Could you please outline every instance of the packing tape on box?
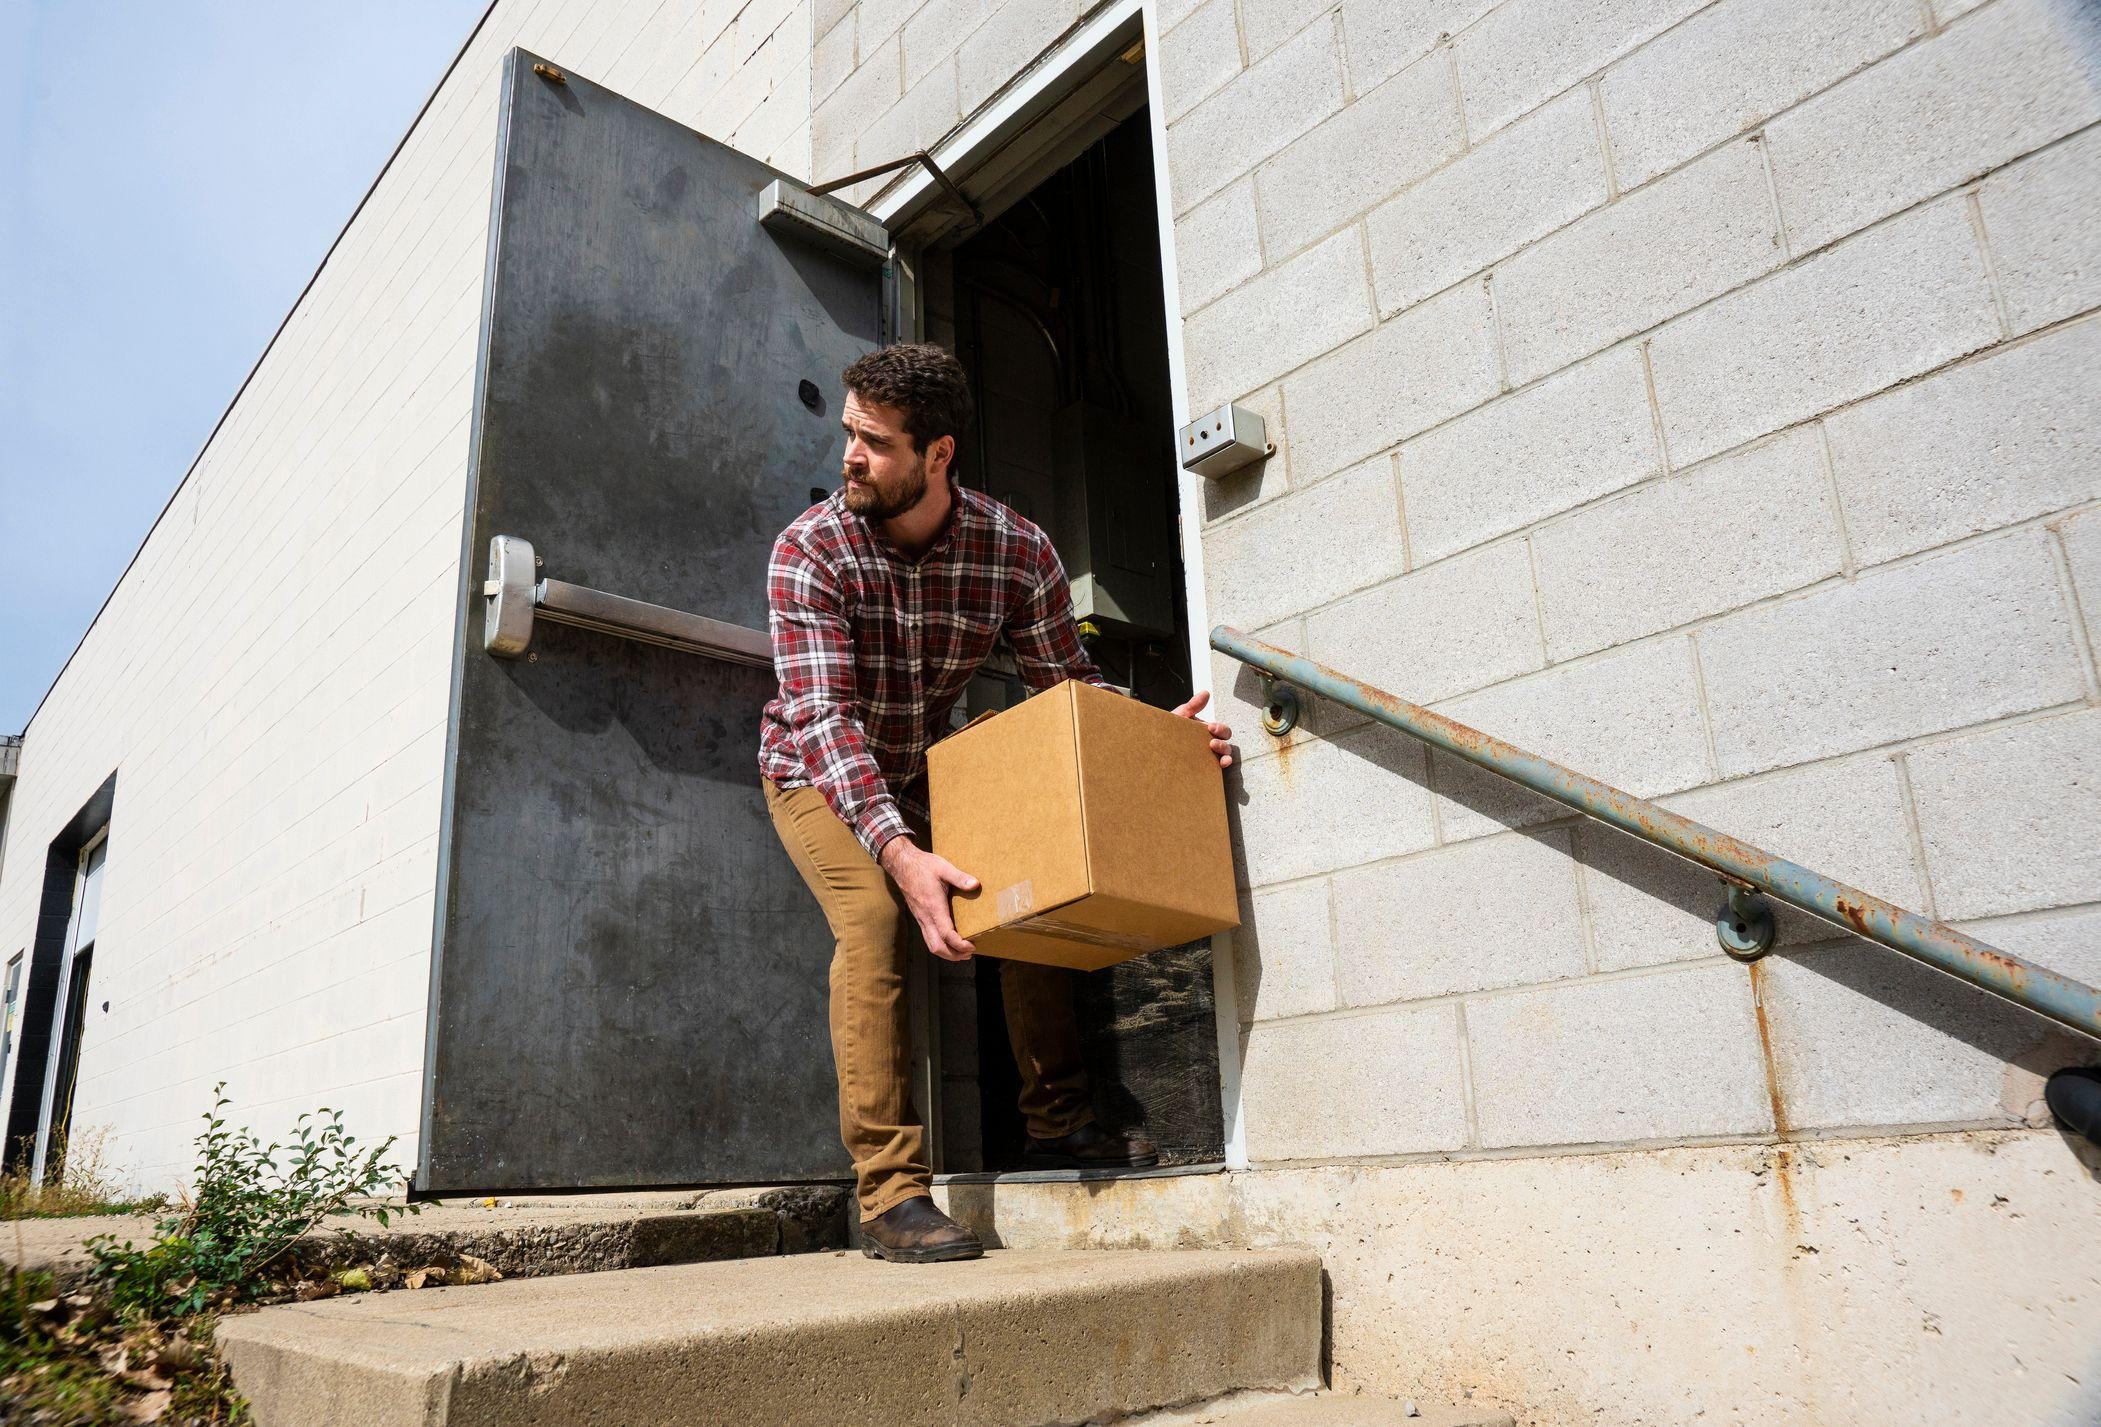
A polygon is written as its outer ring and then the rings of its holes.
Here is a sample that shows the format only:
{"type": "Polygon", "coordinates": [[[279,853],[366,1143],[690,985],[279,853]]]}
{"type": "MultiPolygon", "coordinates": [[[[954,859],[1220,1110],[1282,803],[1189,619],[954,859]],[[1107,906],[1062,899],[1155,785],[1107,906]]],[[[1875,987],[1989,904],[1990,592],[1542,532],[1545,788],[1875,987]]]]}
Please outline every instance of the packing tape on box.
{"type": "Polygon", "coordinates": [[[1154,948],[1154,941],[1138,934],[1115,932],[1059,920],[1048,915],[1042,915],[1007,924],[1007,929],[1025,931],[1066,940],[1143,953],[1154,948]]]}
{"type": "Polygon", "coordinates": [[[997,915],[1001,923],[1007,923],[1033,910],[1035,904],[1033,880],[1025,879],[1002,889],[996,894],[995,903],[997,915]]]}

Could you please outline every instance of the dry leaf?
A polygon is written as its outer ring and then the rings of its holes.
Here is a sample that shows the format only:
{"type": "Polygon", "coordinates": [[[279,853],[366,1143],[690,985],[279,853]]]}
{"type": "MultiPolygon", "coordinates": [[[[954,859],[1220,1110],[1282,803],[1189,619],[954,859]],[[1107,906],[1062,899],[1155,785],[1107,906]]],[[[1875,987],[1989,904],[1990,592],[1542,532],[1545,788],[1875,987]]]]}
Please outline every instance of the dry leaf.
{"type": "Polygon", "coordinates": [[[486,1261],[470,1255],[462,1254],[457,1268],[452,1272],[452,1281],[461,1284],[476,1284],[497,1281],[503,1278],[502,1273],[486,1261]]]}
{"type": "Polygon", "coordinates": [[[200,1345],[193,1339],[186,1336],[177,1336],[161,1344],[157,1352],[157,1361],[164,1368],[172,1372],[196,1371],[204,1365],[205,1355],[200,1345]]]}
{"type": "Polygon", "coordinates": [[[124,1409],[133,1421],[141,1423],[157,1423],[168,1410],[172,1403],[172,1390],[162,1387],[126,1404],[124,1409]]]}

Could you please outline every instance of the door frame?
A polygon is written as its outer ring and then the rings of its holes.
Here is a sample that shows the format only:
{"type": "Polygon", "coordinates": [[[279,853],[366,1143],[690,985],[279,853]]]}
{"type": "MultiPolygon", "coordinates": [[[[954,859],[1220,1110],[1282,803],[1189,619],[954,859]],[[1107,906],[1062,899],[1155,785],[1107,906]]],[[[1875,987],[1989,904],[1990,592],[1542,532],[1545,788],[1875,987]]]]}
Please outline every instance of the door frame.
{"type": "MultiPolygon", "coordinates": [[[[71,1102],[77,1091],[78,1061],[85,1039],[85,1009],[76,1003],[74,982],[81,956],[82,920],[91,859],[99,852],[103,854],[102,869],[106,875],[109,828],[106,823],[80,846],[76,857],[71,904],[68,911],[55,1000],[52,1009],[52,1042],[48,1047],[31,1178],[40,1183],[49,1169],[53,1138],[62,1116],[70,1127],[71,1102]],[[72,1070],[63,1076],[67,1104],[59,1105],[61,1075],[71,1044],[72,1070]]],[[[99,938],[101,921],[98,889],[96,932],[99,938]]],[[[95,943],[89,942],[90,958],[95,943]]]]}
{"type": "Polygon", "coordinates": [[[4,1073],[5,1066],[12,1053],[18,1016],[18,1005],[22,997],[27,965],[27,953],[25,949],[17,952],[0,967],[0,1073],[4,1073]]]}
{"type": "MultiPolygon", "coordinates": [[[[1057,114],[1058,108],[1142,38],[1145,94],[1150,128],[1173,419],[1178,429],[1189,422],[1184,334],[1175,243],[1159,49],[1158,0],[1115,0],[1085,19],[987,104],[929,149],[945,174],[974,198],[973,179],[989,162],[1044,123],[1059,124],[1038,151],[1055,152],[1075,141],[1079,119],[1057,114]]],[[[959,212],[939,213],[945,193],[924,167],[913,166],[861,205],[904,239],[894,251],[891,267],[900,340],[920,340],[924,331],[924,307],[916,275],[923,249],[964,220],[959,212]]],[[[1248,1168],[1242,1107],[1242,1063],[1232,932],[1210,938],[1226,1165],[1235,1171],[1248,1168]]],[[[1211,666],[1202,541],[1202,478],[1187,470],[1176,470],[1177,511],[1192,687],[1206,687],[1211,666]]],[[[938,1060],[919,1072],[932,1095],[941,1083],[938,1060]]],[[[938,1105],[927,1105],[930,1134],[939,1123],[938,1105]]],[[[927,1016],[924,1005],[915,1005],[915,1017],[927,1016]]]]}

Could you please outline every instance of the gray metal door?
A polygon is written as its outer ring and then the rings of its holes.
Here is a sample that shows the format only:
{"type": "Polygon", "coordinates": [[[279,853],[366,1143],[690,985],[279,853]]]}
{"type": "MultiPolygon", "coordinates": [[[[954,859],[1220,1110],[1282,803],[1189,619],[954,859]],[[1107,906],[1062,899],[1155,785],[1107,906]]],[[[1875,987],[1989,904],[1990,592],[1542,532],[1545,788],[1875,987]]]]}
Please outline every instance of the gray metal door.
{"type": "Polygon", "coordinates": [[[436,1191],[843,1178],[824,1005],[830,934],[771,831],[756,774],[757,717],[774,684],[770,671],[543,620],[522,658],[492,658],[482,647],[492,537],[520,537],[560,581],[763,630],[765,564],[772,537],[837,478],[839,369],[879,338],[880,270],[779,235],[758,221],[762,194],[781,174],[523,51],[507,61],[484,313],[445,800],[419,1189],[436,1191]]]}

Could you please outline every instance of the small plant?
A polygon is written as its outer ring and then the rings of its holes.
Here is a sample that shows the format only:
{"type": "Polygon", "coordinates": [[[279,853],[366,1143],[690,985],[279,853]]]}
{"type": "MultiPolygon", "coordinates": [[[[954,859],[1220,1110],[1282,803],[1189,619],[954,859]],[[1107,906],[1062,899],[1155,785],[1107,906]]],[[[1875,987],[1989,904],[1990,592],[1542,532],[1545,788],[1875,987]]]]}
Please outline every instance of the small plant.
{"type": "Polygon", "coordinates": [[[362,1203],[396,1184],[400,1175],[384,1162],[396,1138],[363,1150],[343,1128],[341,1112],[326,1108],[298,1117],[290,1144],[264,1143],[249,1130],[229,1128],[224,1113],[229,1103],[221,1082],[198,1141],[197,1181],[187,1202],[155,1224],[155,1239],[142,1249],[103,1234],[87,1241],[95,1278],[118,1308],[157,1317],[181,1316],[259,1296],[269,1285],[268,1272],[308,1233],[332,1215],[349,1214],[387,1224],[391,1213],[416,1212],[421,1207],[362,1203]]]}
{"type": "Polygon", "coordinates": [[[153,1212],[166,1206],[165,1196],[142,1198],[129,1195],[108,1164],[109,1127],[99,1127],[79,1133],[55,1137],[50,1150],[50,1161],[62,1168],[52,1182],[38,1182],[30,1173],[26,1160],[7,1173],[0,1173],[0,1220],[153,1212]]]}

